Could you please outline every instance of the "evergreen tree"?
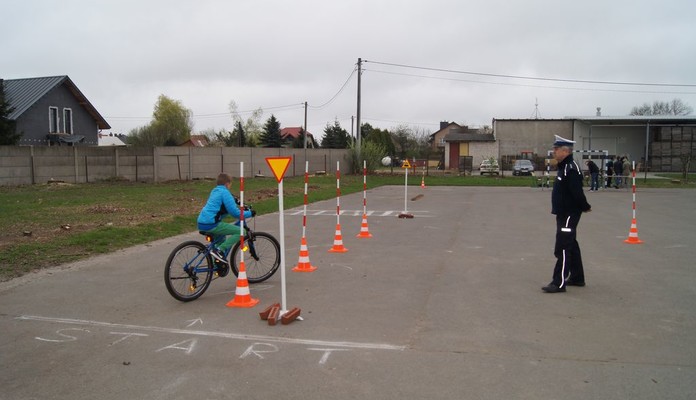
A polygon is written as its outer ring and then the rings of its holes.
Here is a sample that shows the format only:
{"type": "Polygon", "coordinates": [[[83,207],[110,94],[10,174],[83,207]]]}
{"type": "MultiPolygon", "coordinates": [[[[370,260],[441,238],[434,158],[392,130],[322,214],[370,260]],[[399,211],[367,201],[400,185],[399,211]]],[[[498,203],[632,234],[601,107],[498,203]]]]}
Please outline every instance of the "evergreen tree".
{"type": "Polygon", "coordinates": [[[260,139],[260,143],[262,147],[271,148],[278,148],[282,147],[282,141],[281,134],[280,123],[272,113],[270,118],[265,123],[262,131],[260,139]]]}
{"type": "Polygon", "coordinates": [[[241,121],[235,121],[235,126],[232,132],[227,131],[223,129],[218,133],[215,134],[215,140],[225,146],[230,147],[244,147],[246,143],[246,136],[241,121]]]}
{"type": "MultiPolygon", "coordinates": [[[[304,148],[305,132],[303,128],[300,128],[299,134],[298,137],[293,140],[292,145],[293,148],[304,148]]],[[[318,145],[311,134],[307,138],[307,148],[318,148],[319,146],[318,145]]]]}
{"type": "Polygon", "coordinates": [[[15,108],[10,106],[10,105],[6,100],[5,96],[3,80],[0,78],[0,145],[16,145],[21,137],[21,133],[16,133],[16,128],[15,121],[9,119],[9,115],[13,112],[15,108]]]}
{"type": "MultiPolygon", "coordinates": [[[[304,144],[305,132],[303,128],[300,128],[299,133],[297,137],[293,139],[292,143],[292,147],[295,148],[304,148],[304,144]]],[[[311,148],[311,144],[308,137],[307,148],[311,148]]]]}
{"type": "Polygon", "coordinates": [[[336,119],[333,126],[327,124],[324,130],[324,137],[322,140],[321,148],[347,149],[352,143],[352,139],[349,135],[347,131],[341,127],[339,121],[336,119]]]}
{"type": "Polygon", "coordinates": [[[236,146],[238,141],[233,132],[230,132],[224,129],[214,134],[214,142],[222,145],[226,147],[236,146]]]}
{"type": "MultiPolygon", "coordinates": [[[[396,152],[394,142],[392,136],[388,130],[382,130],[378,128],[372,128],[370,132],[365,141],[373,143],[377,145],[385,151],[385,155],[395,156],[396,152]]],[[[363,127],[363,134],[365,131],[365,127],[363,127]]]]}
{"type": "Polygon", "coordinates": [[[236,120],[234,131],[233,129],[232,136],[234,136],[237,140],[236,146],[240,147],[245,147],[247,143],[246,137],[245,130],[240,120],[238,120],[237,122],[236,120]]]}
{"type": "Polygon", "coordinates": [[[367,123],[363,123],[361,128],[360,131],[362,136],[361,137],[362,140],[366,140],[369,139],[371,133],[377,129],[371,126],[371,124],[367,123]]]}

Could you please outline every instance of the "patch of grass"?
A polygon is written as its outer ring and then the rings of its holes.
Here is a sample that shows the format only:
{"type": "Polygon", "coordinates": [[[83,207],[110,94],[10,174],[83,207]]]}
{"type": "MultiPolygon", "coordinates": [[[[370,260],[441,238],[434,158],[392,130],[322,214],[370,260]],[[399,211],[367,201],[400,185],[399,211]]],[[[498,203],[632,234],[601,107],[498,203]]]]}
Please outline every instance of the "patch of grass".
{"type": "MultiPolygon", "coordinates": [[[[5,280],[25,274],[33,270],[57,265],[196,230],[196,218],[215,183],[210,181],[167,182],[158,184],[120,181],[109,181],[87,184],[50,184],[14,187],[0,187],[0,280],[5,280]]],[[[461,176],[426,176],[426,186],[511,186],[530,187],[534,182],[531,177],[461,176]]],[[[245,203],[251,203],[259,214],[276,212],[278,208],[276,180],[271,178],[247,178],[245,182],[245,203]]],[[[336,176],[313,176],[309,182],[308,201],[313,202],[335,198],[336,193],[336,176]]],[[[284,207],[289,209],[303,204],[304,177],[284,178],[284,207]]],[[[368,176],[368,189],[386,185],[404,185],[404,174],[377,174],[368,176]]],[[[363,190],[363,175],[343,175],[340,184],[342,195],[358,192],[363,190]]],[[[645,183],[637,182],[642,187],[678,187],[668,179],[650,179],[645,183]]],[[[421,174],[409,175],[409,186],[420,186],[421,174]]],[[[237,194],[239,183],[236,179],[231,186],[237,194]]]]}

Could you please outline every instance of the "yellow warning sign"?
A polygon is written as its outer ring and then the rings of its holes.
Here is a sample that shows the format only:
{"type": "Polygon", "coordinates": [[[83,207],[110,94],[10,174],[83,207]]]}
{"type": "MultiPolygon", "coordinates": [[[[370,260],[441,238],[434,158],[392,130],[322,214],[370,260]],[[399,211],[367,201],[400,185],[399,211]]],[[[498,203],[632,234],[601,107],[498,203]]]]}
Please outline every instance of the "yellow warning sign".
{"type": "Polygon", "coordinates": [[[404,160],[403,165],[402,163],[402,168],[406,169],[410,169],[411,167],[411,166],[408,160],[404,160]]]}
{"type": "Polygon", "coordinates": [[[281,182],[292,158],[293,157],[268,157],[264,158],[271,169],[279,184],[281,182]]]}

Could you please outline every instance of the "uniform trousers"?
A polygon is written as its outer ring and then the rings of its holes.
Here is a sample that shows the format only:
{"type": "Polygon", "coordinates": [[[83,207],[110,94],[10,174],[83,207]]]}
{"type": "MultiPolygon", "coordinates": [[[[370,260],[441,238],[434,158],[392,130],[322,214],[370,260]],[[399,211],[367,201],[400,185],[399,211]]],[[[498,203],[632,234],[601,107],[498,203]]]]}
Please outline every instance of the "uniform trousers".
{"type": "Polygon", "coordinates": [[[554,270],[552,283],[560,288],[565,287],[566,280],[580,283],[584,283],[585,280],[580,248],[576,238],[576,230],[580,219],[581,213],[567,215],[556,215],[556,222],[557,227],[554,254],[557,260],[554,270]]]}

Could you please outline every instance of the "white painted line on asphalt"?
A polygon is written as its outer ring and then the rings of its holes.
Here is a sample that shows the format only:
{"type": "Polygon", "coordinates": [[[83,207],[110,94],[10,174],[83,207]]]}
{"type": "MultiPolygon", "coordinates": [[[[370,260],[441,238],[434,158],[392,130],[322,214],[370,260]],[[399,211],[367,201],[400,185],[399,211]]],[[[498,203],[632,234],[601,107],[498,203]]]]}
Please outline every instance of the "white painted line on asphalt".
{"type": "MultiPolygon", "coordinates": [[[[370,210],[367,213],[368,216],[381,217],[395,216],[399,215],[402,211],[390,210],[382,211],[370,210]]],[[[323,216],[336,217],[336,210],[313,210],[307,209],[307,216],[323,216]]],[[[362,210],[340,210],[340,216],[351,216],[358,217],[362,216],[362,210]]],[[[295,216],[302,215],[303,210],[291,210],[285,212],[285,216],[295,216]]],[[[417,215],[420,217],[430,217],[429,211],[410,211],[411,214],[417,215]]]]}
{"type": "Polygon", "coordinates": [[[16,318],[17,320],[37,321],[85,326],[102,327],[139,330],[144,331],[175,334],[180,334],[221,338],[261,342],[273,342],[293,344],[348,348],[361,349],[390,350],[405,350],[407,346],[400,346],[388,344],[351,342],[341,341],[337,342],[333,341],[288,338],[258,335],[239,334],[196,330],[166,328],[153,326],[144,326],[96,321],[75,319],[46,317],[40,316],[24,315],[16,318]]]}

